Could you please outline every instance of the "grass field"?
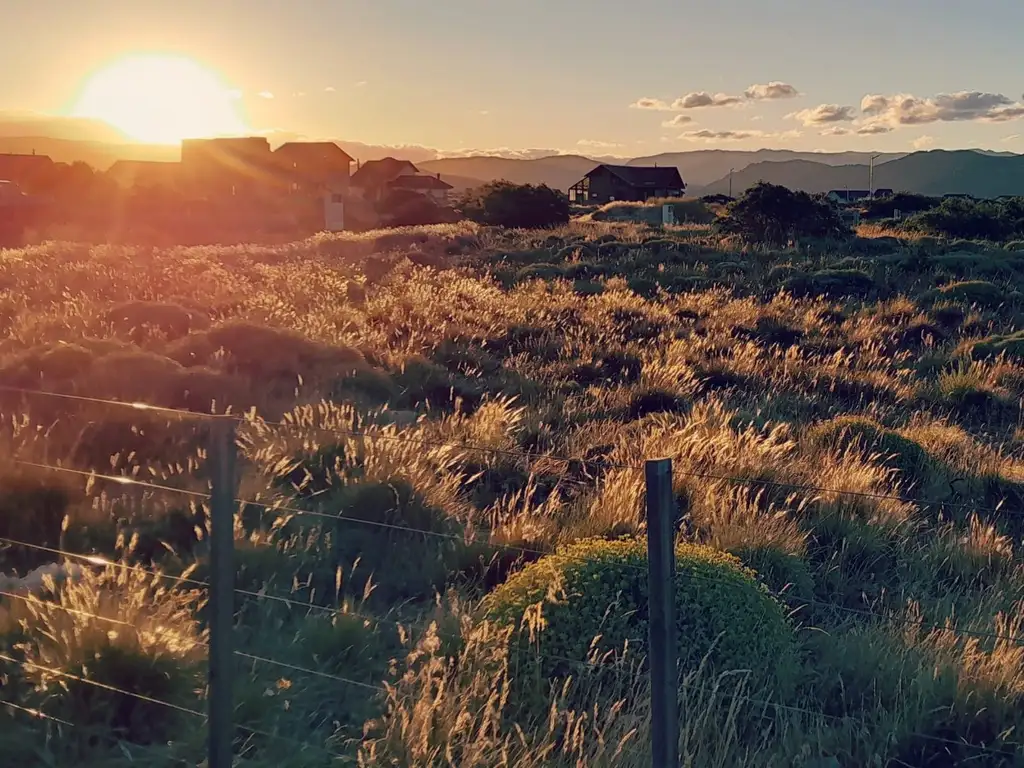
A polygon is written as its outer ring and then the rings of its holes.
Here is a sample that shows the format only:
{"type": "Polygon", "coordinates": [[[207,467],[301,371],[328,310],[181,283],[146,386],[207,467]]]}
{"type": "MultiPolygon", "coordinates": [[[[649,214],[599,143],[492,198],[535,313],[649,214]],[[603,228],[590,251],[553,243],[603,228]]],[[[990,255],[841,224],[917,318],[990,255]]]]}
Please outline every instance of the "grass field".
{"type": "Polygon", "coordinates": [[[860,237],[839,251],[746,252],[695,223],[663,232],[615,222],[579,222],[559,231],[505,232],[462,225],[318,238],[285,246],[151,249],[54,243],[0,254],[0,399],[5,462],[0,467],[0,539],[34,545],[0,547],[0,572],[23,574],[57,559],[51,549],[98,555],[134,569],[90,564],[66,584],[48,582],[39,600],[0,600],[0,698],[23,709],[0,706],[0,764],[28,766],[195,766],[203,760],[205,725],[196,715],[81,682],[82,678],[200,712],[205,708],[206,511],[198,498],[28,465],[56,465],[197,492],[206,490],[208,421],[96,402],[28,395],[19,388],[240,415],[241,498],[263,502],[239,507],[236,530],[237,601],[237,753],[251,766],[648,766],[649,723],[639,585],[612,540],[643,535],[643,460],[672,457],[686,573],[688,606],[686,648],[711,648],[683,668],[681,750],[689,766],[1024,766],[1024,579],[1019,543],[1024,526],[1024,294],[1024,253],[978,243],[860,237]],[[546,604],[524,627],[506,609],[536,592],[546,604]],[[633,605],[636,612],[605,611],[596,595],[633,605]],[[579,590],[543,581],[556,572],[581,580],[579,590]],[[511,577],[542,552],[566,553],[511,577]],[[553,648],[568,659],[546,667],[553,648]]]}

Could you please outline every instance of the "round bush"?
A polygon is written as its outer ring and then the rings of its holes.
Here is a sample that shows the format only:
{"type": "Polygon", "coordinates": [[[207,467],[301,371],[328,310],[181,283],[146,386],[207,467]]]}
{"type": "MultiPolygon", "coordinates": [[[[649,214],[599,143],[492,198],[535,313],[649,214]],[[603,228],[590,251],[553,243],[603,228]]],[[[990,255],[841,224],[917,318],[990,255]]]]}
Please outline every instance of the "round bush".
{"type": "MultiPolygon", "coordinates": [[[[540,603],[544,625],[535,641],[542,680],[578,673],[578,666],[564,660],[586,661],[593,645],[597,653],[621,652],[625,644],[645,654],[649,627],[646,542],[639,540],[583,540],[529,565],[484,599],[484,613],[490,620],[519,627],[528,608],[540,603]]],[[[794,655],[794,635],[781,605],[736,557],[704,545],[683,544],[676,547],[676,623],[680,669],[684,672],[695,669],[705,657],[716,671],[749,670],[755,681],[776,686],[785,685],[794,655]]]]}

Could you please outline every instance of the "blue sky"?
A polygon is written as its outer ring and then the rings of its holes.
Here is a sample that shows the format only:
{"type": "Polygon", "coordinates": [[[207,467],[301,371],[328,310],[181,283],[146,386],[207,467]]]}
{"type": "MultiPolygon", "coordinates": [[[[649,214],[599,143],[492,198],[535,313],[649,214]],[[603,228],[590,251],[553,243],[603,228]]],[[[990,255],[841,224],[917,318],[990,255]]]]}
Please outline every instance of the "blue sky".
{"type": "Polygon", "coordinates": [[[713,2],[590,0],[153,0],[131,4],[117,0],[9,0],[0,45],[0,110],[67,114],[89,73],[124,54],[153,50],[187,55],[220,74],[226,84],[242,93],[239,105],[252,129],[384,144],[414,144],[444,149],[538,148],[629,155],[705,147],[905,150],[914,147],[984,147],[1024,151],[1024,89],[1024,3],[1019,0],[859,0],[717,0],[713,2]],[[681,109],[683,96],[702,92],[739,98],[740,104],[681,109]],[[750,85],[789,84],[797,97],[758,100],[742,97],[750,85]],[[861,112],[862,99],[868,95],[914,97],[876,102],[872,115],[861,112]],[[936,100],[937,95],[979,91],[980,96],[936,100]],[[630,107],[646,97],[665,110],[630,107]],[[855,108],[813,112],[820,105],[855,108]]]}

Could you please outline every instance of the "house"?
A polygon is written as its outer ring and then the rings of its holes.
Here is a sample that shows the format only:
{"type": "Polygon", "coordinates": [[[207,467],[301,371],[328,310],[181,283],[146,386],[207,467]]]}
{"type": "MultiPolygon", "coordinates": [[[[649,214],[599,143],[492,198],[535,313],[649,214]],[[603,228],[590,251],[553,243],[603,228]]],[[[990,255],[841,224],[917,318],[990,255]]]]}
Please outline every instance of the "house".
{"type": "Polygon", "coordinates": [[[320,191],[328,189],[333,192],[341,192],[348,189],[350,181],[350,167],[354,159],[334,142],[290,142],[282,145],[273,152],[274,165],[290,180],[292,191],[320,191]]]}
{"type": "Polygon", "coordinates": [[[627,201],[642,202],[652,198],[671,197],[680,197],[685,189],[685,184],[676,167],[657,167],[627,166],[603,164],[598,166],[568,190],[570,202],[583,203],[605,203],[615,201],[627,201]]]}
{"type": "Polygon", "coordinates": [[[847,189],[843,190],[832,190],[827,193],[827,198],[833,202],[843,204],[851,204],[871,199],[880,198],[892,197],[894,193],[892,189],[879,189],[872,192],[868,190],[856,190],[847,189]]]}
{"type": "Polygon", "coordinates": [[[164,187],[177,185],[181,178],[181,162],[167,161],[118,160],[107,170],[107,175],[120,186],[128,188],[135,187],[164,187]]]}
{"type": "Polygon", "coordinates": [[[245,137],[241,138],[189,139],[181,141],[181,170],[184,183],[205,195],[234,195],[288,187],[288,182],[282,178],[272,154],[268,140],[264,137],[245,137]]]}
{"type": "Polygon", "coordinates": [[[53,171],[55,163],[48,155],[38,155],[33,152],[32,154],[20,154],[8,153],[0,154],[0,179],[4,179],[24,186],[50,175],[53,171]]]}
{"type": "Polygon", "coordinates": [[[449,193],[454,187],[441,179],[440,173],[433,175],[426,174],[406,175],[401,175],[386,184],[386,188],[393,190],[404,190],[417,192],[425,195],[441,203],[447,202],[449,193]]]}
{"type": "Polygon", "coordinates": [[[387,157],[379,160],[369,161],[361,164],[351,178],[351,185],[354,190],[365,199],[373,201],[379,200],[388,189],[388,185],[403,176],[415,176],[420,173],[414,164],[405,160],[398,160],[392,157],[387,157]]]}

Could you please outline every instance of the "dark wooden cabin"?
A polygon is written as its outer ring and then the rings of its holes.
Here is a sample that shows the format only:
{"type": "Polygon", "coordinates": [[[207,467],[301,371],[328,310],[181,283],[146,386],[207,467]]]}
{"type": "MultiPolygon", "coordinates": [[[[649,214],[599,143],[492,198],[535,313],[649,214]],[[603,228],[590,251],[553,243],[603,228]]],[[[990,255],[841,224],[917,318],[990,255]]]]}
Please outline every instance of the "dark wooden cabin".
{"type": "Polygon", "coordinates": [[[569,188],[569,200],[574,203],[601,204],[614,201],[642,202],[652,198],[671,197],[680,197],[685,189],[685,184],[676,167],[652,167],[626,166],[602,164],[591,171],[584,178],[569,188]]]}

